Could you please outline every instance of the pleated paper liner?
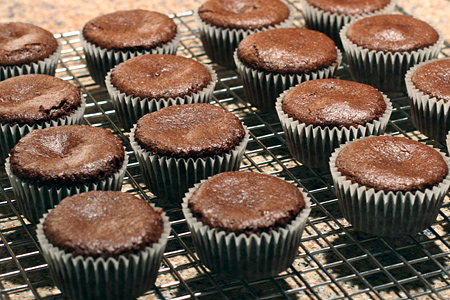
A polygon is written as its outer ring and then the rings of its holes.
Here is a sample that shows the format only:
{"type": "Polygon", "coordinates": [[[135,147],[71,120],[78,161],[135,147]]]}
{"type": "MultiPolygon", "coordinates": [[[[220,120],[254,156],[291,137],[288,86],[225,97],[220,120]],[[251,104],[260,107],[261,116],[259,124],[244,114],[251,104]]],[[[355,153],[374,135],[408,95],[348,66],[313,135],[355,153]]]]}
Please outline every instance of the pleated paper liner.
{"type": "MultiPolygon", "coordinates": [[[[394,236],[414,235],[432,225],[436,219],[442,204],[444,198],[450,186],[450,172],[442,182],[430,189],[424,191],[402,192],[403,191],[392,192],[376,191],[375,189],[353,183],[340,173],[335,165],[336,159],[342,149],[351,142],[348,142],[335,150],[330,159],[330,167],[331,173],[338,198],[339,207],[343,215],[356,229],[373,235],[386,236],[394,236]]],[[[436,149],[442,155],[450,170],[450,162],[447,156],[443,153],[436,149]]]]}
{"type": "Polygon", "coordinates": [[[281,227],[259,234],[252,234],[248,235],[245,233],[237,234],[211,228],[204,224],[193,216],[188,206],[188,201],[200,183],[194,185],[196,186],[190,188],[183,199],[182,207],[185,218],[193,239],[196,251],[202,263],[215,273],[225,277],[239,278],[251,281],[274,276],[288,268],[294,260],[298,252],[302,234],[311,210],[311,202],[307,194],[300,188],[305,201],[305,207],[293,221],[285,227],[281,227]]]}
{"type": "Polygon", "coordinates": [[[156,280],[170,231],[170,224],[169,219],[163,211],[164,229],[159,241],[135,254],[131,254],[127,256],[123,255],[117,258],[110,257],[106,259],[101,257],[97,258],[78,256],[74,256],[70,253],[60,249],[48,242],[43,229],[43,223],[47,214],[44,215],[37,226],[37,236],[40,247],[45,260],[49,266],[51,276],[56,285],[62,292],[66,296],[71,299],[81,300],[114,299],[134,299],[140,296],[153,287],[156,280]]]}
{"type": "Polygon", "coordinates": [[[58,46],[55,52],[49,56],[49,57],[34,63],[18,65],[14,66],[0,66],[0,81],[13,77],[22,75],[33,74],[44,74],[54,76],[55,74],[56,68],[60,58],[62,47],[61,43],[58,40],[58,46]]]}
{"type": "Polygon", "coordinates": [[[449,117],[450,113],[450,103],[445,101],[442,99],[438,99],[422,92],[414,86],[411,79],[414,73],[421,67],[429,63],[449,59],[445,58],[443,59],[434,59],[420,63],[409,69],[405,78],[406,86],[411,108],[411,117],[414,125],[420,132],[437,141],[444,142],[450,129],[450,121],[449,117]]]}

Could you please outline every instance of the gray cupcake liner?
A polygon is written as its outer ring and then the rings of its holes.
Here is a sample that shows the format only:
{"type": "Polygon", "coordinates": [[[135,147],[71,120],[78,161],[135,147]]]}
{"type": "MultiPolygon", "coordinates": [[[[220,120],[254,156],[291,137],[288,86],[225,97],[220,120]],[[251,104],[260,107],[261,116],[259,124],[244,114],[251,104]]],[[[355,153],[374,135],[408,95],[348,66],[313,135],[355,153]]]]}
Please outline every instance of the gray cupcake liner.
{"type": "Polygon", "coordinates": [[[120,92],[118,89],[111,84],[111,76],[110,78],[111,71],[109,71],[106,77],[106,86],[119,121],[122,126],[126,131],[130,131],[134,124],[136,124],[139,119],[146,114],[156,111],[162,108],[174,105],[198,103],[209,103],[212,96],[217,79],[217,73],[208,65],[203,65],[207,68],[211,75],[212,79],[211,83],[201,90],[193,94],[180,97],[165,99],[153,99],[137,97],[120,92]]]}
{"type": "Polygon", "coordinates": [[[233,58],[233,54],[240,41],[250,34],[276,28],[285,28],[292,27],[295,15],[295,8],[291,5],[283,1],[282,2],[288,6],[290,12],[288,18],[284,21],[277,25],[269,26],[267,28],[251,30],[223,28],[219,27],[204,22],[200,17],[197,8],[194,12],[194,18],[199,31],[199,35],[204,49],[207,55],[211,60],[211,61],[223,66],[231,68],[236,68],[236,66],[233,58]]]}
{"type": "Polygon", "coordinates": [[[44,74],[54,76],[60,58],[62,47],[61,43],[58,41],[58,46],[55,52],[49,56],[49,57],[34,63],[20,65],[10,66],[0,66],[0,81],[13,77],[22,75],[35,74],[44,74]]]}
{"type": "Polygon", "coordinates": [[[297,160],[306,166],[325,169],[329,169],[329,159],[335,148],[348,141],[351,141],[361,137],[375,135],[383,135],[387,125],[393,109],[390,99],[383,93],[383,97],[386,104],[386,109],[384,113],[380,118],[367,123],[365,126],[359,125],[356,127],[345,128],[329,127],[323,127],[311,125],[307,125],[291,118],[282,109],[282,101],[290,89],[282,93],[278,98],[276,104],[276,109],[284,132],[286,137],[286,142],[291,155],[297,160]]]}
{"type": "Polygon", "coordinates": [[[94,81],[101,86],[106,87],[105,78],[108,72],[117,65],[131,58],[145,54],[175,54],[181,38],[181,32],[177,28],[177,33],[173,40],[159,47],[153,49],[141,51],[131,51],[109,50],[102,48],[91,43],[84,39],[82,31],[79,36],[81,45],[82,45],[85,56],[87,67],[94,81]]]}
{"type": "Polygon", "coordinates": [[[6,123],[4,124],[0,124],[0,158],[3,162],[7,156],[8,157],[10,151],[21,138],[31,131],[36,129],[40,129],[57,126],[70,125],[81,124],[82,119],[84,114],[86,104],[86,100],[82,94],[82,101],[80,107],[71,114],[54,120],[50,120],[46,122],[32,125],[28,124],[23,125],[6,123]]]}
{"type": "Polygon", "coordinates": [[[409,52],[386,52],[365,49],[355,44],[348,39],[346,35],[349,27],[354,23],[354,21],[344,26],[340,32],[341,41],[349,64],[351,73],[353,80],[370,85],[384,92],[406,92],[405,77],[408,70],[415,64],[432,59],[437,57],[444,42],[444,37],[441,31],[433,26],[439,36],[438,40],[435,44],[425,48],[409,52]]]}
{"type": "Polygon", "coordinates": [[[74,256],[70,253],[60,249],[49,242],[45,235],[43,228],[43,223],[47,213],[41,218],[36,231],[38,240],[44,259],[48,263],[51,276],[56,285],[67,298],[81,300],[90,299],[94,300],[99,299],[134,299],[140,296],[152,288],[157,277],[170,231],[170,224],[169,219],[163,211],[164,230],[158,242],[134,254],[127,256],[123,255],[117,258],[98,258],[78,256],[74,256]]]}
{"type": "Polygon", "coordinates": [[[248,280],[256,280],[269,277],[274,276],[291,266],[297,254],[303,232],[309,215],[311,210],[311,202],[307,194],[301,189],[305,202],[306,206],[292,222],[284,228],[280,227],[269,232],[248,235],[244,233],[239,234],[231,233],[211,228],[203,223],[193,216],[188,206],[188,201],[200,183],[195,184],[195,186],[190,188],[183,199],[182,208],[189,229],[194,243],[197,254],[201,262],[207,266],[210,270],[222,276],[237,278],[248,280]]]}
{"type": "Polygon", "coordinates": [[[450,103],[446,102],[442,99],[438,99],[422,92],[414,86],[411,79],[414,73],[421,67],[429,63],[441,60],[447,60],[450,58],[445,58],[443,59],[434,59],[420,63],[409,69],[405,77],[406,86],[411,108],[411,115],[414,126],[422,133],[431,138],[437,141],[444,142],[446,138],[446,136],[450,129],[450,103]]]}
{"type": "Polygon", "coordinates": [[[72,195],[94,190],[108,190],[121,191],[123,180],[128,162],[128,156],[126,153],[122,167],[116,172],[100,180],[72,185],[61,186],[41,184],[23,180],[17,176],[11,171],[9,158],[6,159],[5,168],[7,174],[12,187],[14,195],[18,204],[20,212],[27,218],[29,222],[34,224],[38,223],[40,218],[50,209],[57,205],[63,199],[72,195]]]}
{"type": "Polygon", "coordinates": [[[337,46],[341,49],[343,49],[339,32],[343,26],[358,18],[381,14],[390,14],[394,11],[397,0],[392,0],[388,5],[383,8],[373,12],[360,15],[345,15],[334,13],[324,11],[309,4],[307,0],[300,0],[302,8],[302,13],[305,19],[306,24],[306,28],[319,31],[324,33],[334,40],[337,46]]]}
{"type": "MultiPolygon", "coordinates": [[[[386,236],[395,236],[414,235],[432,225],[436,219],[444,199],[450,186],[450,172],[442,182],[430,189],[424,191],[406,192],[399,191],[395,192],[376,191],[375,189],[353,183],[338,171],[335,165],[337,157],[342,149],[352,142],[348,142],[335,150],[330,159],[330,168],[333,181],[337,196],[340,209],[343,215],[356,229],[373,235],[386,236]]],[[[450,160],[440,150],[435,148],[442,156],[450,169],[450,160]]]]}
{"type": "Polygon", "coordinates": [[[249,130],[244,126],[245,134],[244,139],[234,149],[227,153],[206,158],[190,158],[186,159],[180,158],[172,158],[165,156],[153,155],[148,151],[140,146],[135,140],[134,136],[136,124],[131,131],[129,138],[131,146],[136,156],[145,184],[152,193],[171,204],[180,203],[184,195],[188,188],[208,177],[226,171],[235,171],[239,169],[249,138],[249,130]]]}
{"type": "Polygon", "coordinates": [[[242,80],[245,94],[248,101],[262,111],[274,113],[276,112],[275,105],[277,97],[284,91],[305,81],[317,79],[333,78],[342,60],[342,53],[337,47],[337,59],[335,63],[325,68],[308,73],[290,74],[285,74],[275,73],[254,69],[245,65],[238,57],[236,50],[234,54],[234,59],[239,73],[242,80]]]}

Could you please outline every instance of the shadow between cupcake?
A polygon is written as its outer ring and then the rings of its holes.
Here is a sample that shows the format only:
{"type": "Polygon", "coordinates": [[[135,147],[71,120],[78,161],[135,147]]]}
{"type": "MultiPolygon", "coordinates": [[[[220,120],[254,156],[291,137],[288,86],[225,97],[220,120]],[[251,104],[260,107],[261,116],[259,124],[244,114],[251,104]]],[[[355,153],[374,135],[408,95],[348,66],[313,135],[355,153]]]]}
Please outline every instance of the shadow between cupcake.
{"type": "Polygon", "coordinates": [[[375,237],[356,231],[352,232],[353,240],[347,235],[337,235],[330,241],[333,245],[332,249],[324,253],[323,257],[325,265],[330,266],[328,270],[341,284],[345,288],[352,290],[368,288],[368,284],[373,287],[386,286],[379,292],[386,293],[395,293],[399,295],[404,294],[398,287],[392,284],[392,280],[387,275],[391,276],[398,282],[407,282],[400,285],[408,291],[416,291],[424,288],[424,284],[419,278],[415,278],[417,273],[423,275],[432,286],[434,282],[445,280],[442,275],[442,269],[446,264],[447,259],[443,255],[443,251],[438,241],[432,242],[433,238],[423,235],[419,235],[414,238],[408,236],[400,238],[375,237]],[[347,278],[341,282],[340,278],[347,278]],[[419,241],[421,246],[416,246],[419,241]],[[367,282],[363,282],[362,277],[367,282]]]}

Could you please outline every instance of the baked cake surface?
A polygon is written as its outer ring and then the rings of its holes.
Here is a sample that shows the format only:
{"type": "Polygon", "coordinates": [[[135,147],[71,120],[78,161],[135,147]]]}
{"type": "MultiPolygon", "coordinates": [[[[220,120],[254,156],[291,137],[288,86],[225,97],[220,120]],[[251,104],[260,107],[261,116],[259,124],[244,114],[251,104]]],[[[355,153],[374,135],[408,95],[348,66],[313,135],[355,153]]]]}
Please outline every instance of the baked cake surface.
{"type": "Polygon", "coordinates": [[[152,49],[160,46],[173,40],[177,32],[177,26],[172,19],[161,13],[140,9],[128,10],[119,11],[99,16],[87,22],[83,28],[82,33],[84,38],[89,42],[102,48],[109,50],[134,51],[140,51],[152,49]]]}
{"type": "Polygon", "coordinates": [[[135,139],[140,146],[149,151],[154,155],[159,155],[177,158],[188,158],[209,157],[226,153],[234,149],[243,139],[245,135],[245,131],[241,121],[232,113],[220,107],[209,104],[203,103],[201,104],[190,104],[170,106],[144,116],[138,121],[135,132],[135,139]]]}
{"type": "Polygon", "coordinates": [[[50,212],[43,223],[44,233],[49,242],[60,249],[70,252],[75,256],[79,255],[93,257],[101,257],[106,258],[135,253],[157,242],[161,236],[163,231],[162,209],[156,210],[144,200],[133,195],[117,191],[91,191],[71,196],[64,199],[50,212]]]}
{"type": "Polygon", "coordinates": [[[58,126],[34,130],[19,140],[19,141],[11,151],[10,156],[11,171],[21,179],[42,184],[70,185],[101,180],[119,170],[124,163],[125,152],[122,141],[108,130],[96,127],[76,125],[58,126]]]}
{"type": "Polygon", "coordinates": [[[201,183],[188,202],[188,206],[194,216],[204,224],[212,228],[237,233],[259,233],[285,226],[291,222],[301,211],[306,205],[302,194],[298,188],[294,185],[274,176],[252,172],[225,172],[214,176],[201,183]]]}
{"type": "Polygon", "coordinates": [[[82,102],[81,93],[79,89],[68,82],[50,75],[33,74],[9,78],[0,82],[0,123],[32,124],[57,119],[72,114],[75,110],[79,108],[82,102]]]}
{"type": "Polygon", "coordinates": [[[43,60],[53,54],[58,49],[58,42],[52,33],[40,27],[31,24],[19,22],[14,22],[10,23],[0,23],[0,66],[10,66],[28,64],[43,60]]]}
{"type": "Polygon", "coordinates": [[[345,146],[336,158],[336,166],[339,172],[353,182],[376,190],[389,191],[422,191],[438,184],[448,175],[448,166],[438,151],[426,145],[413,140],[401,137],[385,136],[372,137],[355,141],[345,146]]]}

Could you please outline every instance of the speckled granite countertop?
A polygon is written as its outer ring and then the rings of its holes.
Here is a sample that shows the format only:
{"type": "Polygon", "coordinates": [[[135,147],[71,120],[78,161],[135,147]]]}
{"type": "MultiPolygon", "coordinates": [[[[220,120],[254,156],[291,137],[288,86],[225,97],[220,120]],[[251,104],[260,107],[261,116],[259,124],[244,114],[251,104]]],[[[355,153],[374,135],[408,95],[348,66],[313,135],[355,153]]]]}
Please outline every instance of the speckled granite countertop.
{"type": "MultiPolygon", "coordinates": [[[[133,9],[139,8],[153,10],[168,14],[182,12],[195,9],[204,1],[200,0],[167,0],[169,1],[157,0],[146,1],[140,0],[76,0],[61,1],[43,0],[7,0],[2,2],[2,8],[0,11],[0,22],[18,21],[29,22],[41,26],[54,33],[59,33],[80,30],[85,23],[92,18],[98,15],[111,12],[118,10],[133,9]]],[[[447,18],[450,14],[450,0],[398,0],[398,5],[402,7],[409,13],[416,17],[433,24],[442,30],[447,40],[450,40],[450,23],[447,18]]]]}

